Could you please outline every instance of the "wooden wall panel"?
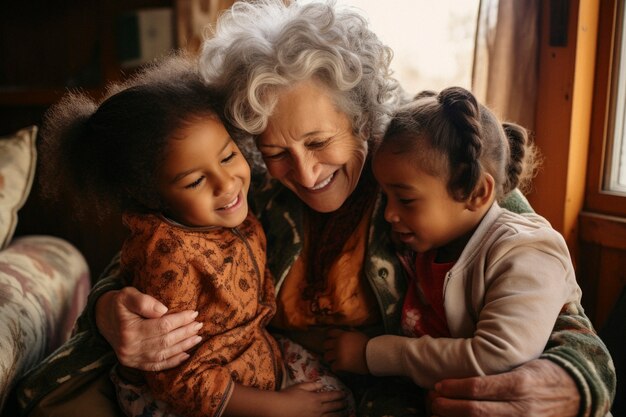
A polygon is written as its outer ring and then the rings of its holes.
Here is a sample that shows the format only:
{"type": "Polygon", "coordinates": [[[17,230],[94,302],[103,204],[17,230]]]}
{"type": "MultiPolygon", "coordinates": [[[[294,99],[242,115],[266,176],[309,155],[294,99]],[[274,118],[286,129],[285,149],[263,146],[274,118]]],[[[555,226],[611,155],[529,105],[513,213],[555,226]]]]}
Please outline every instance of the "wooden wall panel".
{"type": "Polygon", "coordinates": [[[580,285],[583,290],[583,306],[597,329],[602,327],[626,283],[626,219],[616,217],[583,212],[580,217],[580,246],[578,267],[578,277],[580,285]]]}

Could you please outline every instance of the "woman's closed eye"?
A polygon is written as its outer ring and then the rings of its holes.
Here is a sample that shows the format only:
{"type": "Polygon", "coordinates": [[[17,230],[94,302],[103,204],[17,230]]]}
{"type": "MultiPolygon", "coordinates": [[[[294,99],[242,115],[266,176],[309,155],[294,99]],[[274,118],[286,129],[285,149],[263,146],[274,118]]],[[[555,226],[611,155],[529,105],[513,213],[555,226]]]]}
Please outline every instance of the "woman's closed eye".
{"type": "Polygon", "coordinates": [[[196,180],[189,184],[184,187],[184,188],[188,189],[192,189],[196,188],[201,184],[205,177],[203,175],[196,180]]]}
{"type": "Polygon", "coordinates": [[[277,160],[281,159],[287,155],[287,153],[286,151],[282,151],[277,153],[272,154],[268,154],[266,153],[262,154],[263,159],[272,160],[277,160]]]}
{"type": "Polygon", "coordinates": [[[307,143],[306,147],[309,149],[313,150],[317,150],[325,148],[330,142],[330,138],[325,140],[314,141],[307,143]]]}

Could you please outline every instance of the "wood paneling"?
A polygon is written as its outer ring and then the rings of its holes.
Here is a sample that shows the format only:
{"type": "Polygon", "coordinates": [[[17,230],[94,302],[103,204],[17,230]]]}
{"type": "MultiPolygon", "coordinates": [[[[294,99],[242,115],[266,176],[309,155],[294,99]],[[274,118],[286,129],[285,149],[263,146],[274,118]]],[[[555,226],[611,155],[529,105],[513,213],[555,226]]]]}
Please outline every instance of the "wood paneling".
{"type": "Polygon", "coordinates": [[[535,140],[545,160],[533,184],[533,190],[528,197],[535,210],[549,220],[555,229],[563,234],[574,257],[577,249],[577,227],[578,215],[582,209],[585,187],[586,164],[591,114],[591,98],[593,87],[598,8],[598,2],[571,2],[569,7],[567,43],[563,46],[551,46],[549,41],[550,25],[550,2],[544,1],[543,7],[538,100],[537,104],[535,140]]]}
{"type": "Polygon", "coordinates": [[[626,219],[618,217],[586,212],[580,214],[580,249],[578,277],[583,293],[583,306],[596,327],[600,329],[606,320],[623,288],[626,284],[626,219]]]}
{"type": "Polygon", "coordinates": [[[590,100],[592,108],[584,209],[579,216],[580,231],[579,232],[580,246],[578,278],[583,289],[583,304],[596,327],[601,328],[619,295],[626,284],[626,196],[605,191],[602,187],[606,144],[610,137],[610,122],[612,78],[620,74],[615,67],[616,30],[618,29],[617,16],[621,11],[617,0],[603,0],[599,4],[597,51],[595,59],[595,70],[593,94],[590,100]]]}

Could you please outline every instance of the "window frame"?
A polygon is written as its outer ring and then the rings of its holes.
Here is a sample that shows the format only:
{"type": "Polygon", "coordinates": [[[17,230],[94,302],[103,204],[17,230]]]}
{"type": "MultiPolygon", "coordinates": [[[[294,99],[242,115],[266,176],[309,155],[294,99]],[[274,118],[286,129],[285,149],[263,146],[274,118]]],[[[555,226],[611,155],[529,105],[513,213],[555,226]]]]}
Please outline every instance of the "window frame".
{"type": "Polygon", "coordinates": [[[612,95],[616,93],[617,81],[613,76],[619,74],[619,51],[615,51],[615,47],[619,40],[621,27],[618,19],[623,12],[621,2],[613,0],[607,0],[600,3],[596,57],[596,66],[594,83],[588,164],[585,199],[585,210],[613,216],[626,217],[626,196],[622,193],[605,190],[605,178],[607,164],[611,157],[608,153],[613,139],[612,110],[612,95]]]}

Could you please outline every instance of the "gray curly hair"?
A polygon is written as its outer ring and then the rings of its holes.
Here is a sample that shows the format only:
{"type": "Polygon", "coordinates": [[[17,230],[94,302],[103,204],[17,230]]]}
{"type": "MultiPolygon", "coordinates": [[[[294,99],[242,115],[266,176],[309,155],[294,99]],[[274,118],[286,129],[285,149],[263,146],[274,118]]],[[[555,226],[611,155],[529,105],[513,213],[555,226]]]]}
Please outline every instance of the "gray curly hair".
{"type": "Polygon", "coordinates": [[[392,50],[382,43],[369,27],[365,18],[354,9],[347,7],[338,7],[334,0],[304,4],[296,2],[286,5],[280,0],[262,0],[253,2],[236,2],[218,21],[213,36],[204,42],[200,58],[200,72],[207,82],[227,92],[226,117],[236,126],[254,135],[263,133],[276,104],[280,90],[312,78],[322,82],[332,95],[335,103],[351,120],[353,131],[357,136],[375,141],[380,138],[401,96],[401,90],[389,67],[392,56],[392,50]]]}

